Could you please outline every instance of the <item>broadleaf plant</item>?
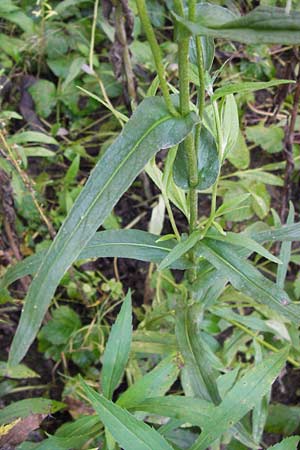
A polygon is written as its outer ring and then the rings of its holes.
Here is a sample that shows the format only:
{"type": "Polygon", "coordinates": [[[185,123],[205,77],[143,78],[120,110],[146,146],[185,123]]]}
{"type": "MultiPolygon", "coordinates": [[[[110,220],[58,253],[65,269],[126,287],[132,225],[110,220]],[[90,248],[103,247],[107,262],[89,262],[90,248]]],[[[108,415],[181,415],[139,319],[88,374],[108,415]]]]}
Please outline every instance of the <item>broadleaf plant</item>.
{"type": "MultiPolygon", "coordinates": [[[[248,219],[254,211],[261,218],[267,217],[270,198],[265,185],[283,186],[282,178],[269,173],[269,167],[249,169],[249,151],[240,163],[234,157],[238,145],[247,146],[240,127],[241,118],[235,94],[243,94],[292,82],[287,80],[228,83],[215,88],[215,83],[224,66],[213,74],[215,37],[244,43],[300,45],[300,12],[271,7],[259,7],[242,17],[225,7],[193,0],[166,2],[173,5],[174,33],[177,52],[179,90],[168,83],[161,50],[153,28],[157,15],[149,16],[146,0],[136,0],[136,9],[148,43],[141,47],[150,50],[157,74],[139,106],[132,102],[133,114],[129,119],[113,107],[108,98],[100,100],[124,127],[120,135],[104,151],[49,248],[29,257],[7,271],[0,284],[0,292],[5,295],[10,284],[26,275],[34,275],[11,348],[8,369],[9,373],[25,356],[36,335],[61,280],[72,264],[85,259],[108,257],[132,258],[151,263],[149,271],[157,294],[157,310],[147,306],[137,331],[132,332],[132,310],[139,316],[142,311],[132,306],[131,292],[126,295],[117,318],[111,329],[101,360],[101,375],[92,387],[83,379],[79,380],[81,397],[91,405],[97,414],[77,419],[74,424],[58,429],[55,435],[33,448],[40,450],[55,448],[78,448],[94,439],[107,450],[171,450],[184,449],[199,450],[229,448],[261,448],[263,427],[267,419],[268,402],[272,385],[287,361],[298,367],[300,307],[285,289],[285,280],[291,253],[291,242],[300,240],[300,223],[294,223],[293,205],[286,225],[275,222],[275,227],[259,223],[239,233],[227,230],[228,222],[243,212],[248,219]],[[143,169],[159,190],[170,220],[171,233],[161,236],[134,229],[98,231],[117,203],[143,169]],[[202,190],[210,195],[210,215],[205,217],[197,211],[202,190]],[[187,221],[187,228],[182,231],[180,220],[176,221],[172,206],[176,206],[187,221]],[[271,246],[274,241],[283,241],[279,257],[273,255],[271,246]],[[228,172],[228,160],[240,170],[222,177],[223,165],[228,172]],[[182,283],[172,277],[171,268],[183,271],[182,283]],[[231,363],[241,348],[243,357],[230,372],[231,363]],[[151,355],[143,372],[136,360],[137,354],[141,360],[151,355]],[[158,164],[154,156],[161,150],[169,150],[162,155],[163,164],[158,164]],[[220,343],[213,335],[222,335],[223,331],[229,335],[220,343]],[[161,301],[160,288],[167,292],[165,301],[161,301]],[[72,435],[77,426],[83,429],[82,434],[72,435]],[[233,196],[222,195],[231,187],[233,196]],[[172,393],[175,381],[180,393],[172,393]],[[196,89],[190,90],[190,81],[195,81],[196,89]],[[277,284],[272,280],[277,271],[277,284]],[[221,204],[217,201],[222,197],[226,200],[221,204]],[[228,181],[228,176],[240,181],[228,181]]],[[[61,87],[66,88],[79,73],[83,61],[81,57],[71,64],[61,87]]],[[[299,437],[286,438],[273,449],[296,449],[299,437]]],[[[37,136],[31,133],[19,136],[24,143],[37,136]]],[[[109,6],[117,8],[128,3],[116,0],[109,6]]],[[[103,29],[111,37],[114,33],[107,22],[103,29]]],[[[45,143],[57,144],[56,140],[43,138],[45,143]]],[[[77,173],[80,164],[78,157],[74,164],[77,173]]],[[[95,15],[99,7],[95,1],[95,15]]]]}

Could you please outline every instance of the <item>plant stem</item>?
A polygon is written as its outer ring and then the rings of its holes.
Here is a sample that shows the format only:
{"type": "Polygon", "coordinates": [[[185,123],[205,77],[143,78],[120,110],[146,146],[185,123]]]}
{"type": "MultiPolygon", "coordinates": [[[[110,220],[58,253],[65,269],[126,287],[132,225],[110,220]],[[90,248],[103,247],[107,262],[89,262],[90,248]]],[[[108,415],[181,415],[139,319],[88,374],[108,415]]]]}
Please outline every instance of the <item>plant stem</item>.
{"type": "Polygon", "coordinates": [[[90,46],[89,57],[89,66],[91,71],[93,71],[93,57],[94,53],[95,37],[97,21],[98,12],[99,0],[95,0],[94,7],[93,20],[91,34],[90,46]]]}
{"type": "Polygon", "coordinates": [[[158,76],[159,77],[160,85],[164,99],[168,109],[172,115],[177,116],[179,115],[174,106],[171,99],[167,83],[163,64],[162,59],[161,51],[158,43],[150,20],[148,14],[145,2],[145,0],[136,0],[138,11],[141,21],[143,27],[153,55],[158,76]]]}
{"type": "MultiPolygon", "coordinates": [[[[189,222],[190,228],[191,233],[196,227],[198,212],[198,201],[196,187],[198,183],[197,157],[196,155],[194,143],[194,138],[191,132],[186,138],[184,142],[184,146],[188,161],[189,191],[190,213],[190,220],[189,222]]],[[[178,43],[179,80],[180,102],[180,106],[181,114],[184,116],[188,114],[190,110],[189,87],[189,37],[183,37],[178,43]]]]}
{"type": "MultiPolygon", "coordinates": [[[[255,333],[243,325],[239,323],[234,320],[226,319],[228,322],[237,327],[253,338],[261,345],[270,350],[274,352],[279,352],[280,350],[262,339],[255,333]]],[[[296,361],[296,360],[288,356],[287,361],[288,361],[297,368],[299,368],[300,367],[300,363],[296,361]]]]}

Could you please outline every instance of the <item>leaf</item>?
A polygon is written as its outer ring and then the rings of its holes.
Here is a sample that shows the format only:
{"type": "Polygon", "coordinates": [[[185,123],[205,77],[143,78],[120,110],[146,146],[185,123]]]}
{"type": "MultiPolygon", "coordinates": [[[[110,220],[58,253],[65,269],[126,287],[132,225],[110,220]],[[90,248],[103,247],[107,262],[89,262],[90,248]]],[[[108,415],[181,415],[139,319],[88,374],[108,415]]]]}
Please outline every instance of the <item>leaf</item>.
{"type": "Polygon", "coordinates": [[[11,404],[0,410],[0,424],[5,424],[13,421],[18,418],[24,418],[33,414],[47,414],[45,415],[53,414],[58,411],[64,408],[66,404],[45,398],[38,398],[33,398],[17,401],[11,404]]]}
{"type": "Polygon", "coordinates": [[[34,101],[37,114],[42,117],[45,118],[49,117],[57,103],[57,96],[55,84],[47,80],[38,80],[28,89],[34,101]]]}
{"type": "Polygon", "coordinates": [[[158,266],[158,270],[162,270],[170,266],[177,260],[190,250],[190,249],[194,247],[201,237],[201,231],[197,230],[191,233],[186,239],[182,239],[169,253],[162,261],[158,266]]]}
{"type": "MultiPolygon", "coordinates": [[[[285,242],[281,244],[281,247],[279,257],[282,261],[283,263],[281,267],[278,267],[277,272],[276,283],[280,288],[284,288],[285,280],[291,256],[292,244],[291,242],[285,242]]],[[[287,225],[292,225],[294,222],[295,211],[292,203],[290,203],[290,208],[287,220],[287,225]]]]}
{"type": "Polygon", "coordinates": [[[26,440],[27,436],[33,431],[39,428],[40,424],[47,415],[41,414],[32,414],[22,419],[17,419],[12,423],[4,426],[0,426],[0,449],[6,449],[15,448],[15,446],[26,440]]]}
{"type": "Polygon", "coordinates": [[[133,335],[132,351],[136,353],[160,354],[164,355],[176,352],[177,350],[176,339],[172,334],[168,333],[163,333],[157,334],[156,332],[148,331],[135,331],[133,335]]]}
{"type": "Polygon", "coordinates": [[[222,147],[221,151],[222,159],[226,158],[227,154],[235,148],[239,135],[240,131],[239,126],[239,121],[238,110],[236,102],[234,96],[231,94],[225,97],[225,101],[222,107],[221,113],[222,123],[221,122],[222,130],[222,147]]]}
{"type": "Polygon", "coordinates": [[[24,308],[12,345],[10,355],[10,361],[12,365],[16,364],[22,359],[33,340],[38,330],[59,282],[65,272],[78,257],[82,249],[86,246],[118,200],[142,169],[146,163],[159,149],[168,148],[180,142],[192,129],[197,120],[196,116],[192,113],[183,118],[172,117],[166,109],[163,99],[154,97],[145,99],[139,106],[115,142],[110,146],[97,164],[85,186],[81,191],[75,202],[73,207],[51,246],[31,285],[25,301],[24,308]]]}
{"type": "Polygon", "coordinates": [[[158,203],[153,207],[150,221],[148,229],[149,229],[149,232],[158,235],[162,232],[165,215],[165,204],[162,195],[159,195],[158,199],[158,203]]]}
{"type": "Polygon", "coordinates": [[[189,423],[194,426],[201,426],[214,411],[214,404],[199,398],[174,395],[167,395],[169,396],[147,398],[135,405],[132,409],[136,411],[142,411],[147,413],[160,415],[181,420],[184,423],[189,423]]]}
{"type": "Polygon", "coordinates": [[[277,153],[283,150],[283,145],[284,133],[283,129],[276,125],[272,125],[268,127],[261,125],[254,125],[256,126],[247,127],[246,134],[248,141],[253,141],[256,145],[261,147],[269,153],[277,153]]]}
{"type": "Polygon", "coordinates": [[[47,341],[56,346],[67,344],[71,336],[79,330],[82,326],[81,321],[79,316],[73,309],[68,306],[63,305],[54,310],[52,314],[52,318],[44,325],[38,336],[40,340],[47,341]]]}
{"type": "Polygon", "coordinates": [[[172,448],[160,434],[152,428],[137,419],[126,411],[100,395],[92,389],[82,380],[82,385],[85,393],[97,413],[116,441],[126,450],[172,450],[172,448]]]}
{"type": "Polygon", "coordinates": [[[55,156],[55,152],[51,150],[47,149],[43,147],[37,146],[34,146],[30,147],[24,147],[23,150],[27,158],[28,157],[51,157],[55,156]]]}
{"type": "Polygon", "coordinates": [[[269,450],[297,450],[298,446],[296,445],[298,444],[300,440],[300,436],[293,436],[285,439],[279,443],[271,447],[269,447],[269,450]]]}
{"type": "Polygon", "coordinates": [[[254,408],[258,399],[263,397],[268,391],[271,385],[277,377],[285,362],[288,352],[286,349],[278,353],[271,355],[262,362],[251,369],[237,382],[224,398],[221,404],[214,409],[213,414],[210,415],[202,426],[202,432],[198,440],[191,448],[191,450],[205,450],[207,447],[247,414],[247,412],[254,408]]]}
{"type": "Polygon", "coordinates": [[[300,406],[291,406],[277,403],[269,405],[269,412],[266,425],[265,430],[270,433],[275,433],[287,436],[295,432],[298,428],[300,424],[300,406]]]}
{"type": "Polygon", "coordinates": [[[258,232],[250,233],[250,236],[258,242],[273,241],[300,241],[300,224],[299,222],[292,225],[284,225],[280,227],[258,232]]]}
{"type": "Polygon", "coordinates": [[[101,380],[102,391],[105,397],[111,399],[114,391],[118,386],[124,373],[126,365],[128,361],[132,337],[132,317],[131,292],[129,291],[125,298],[121,309],[114,324],[111,329],[109,337],[106,345],[102,363],[101,380]]]}
{"type": "Polygon", "coordinates": [[[234,287],[247,295],[252,297],[256,302],[264,304],[286,317],[293,323],[298,324],[300,316],[300,311],[297,305],[292,304],[286,292],[278,287],[268,279],[263,276],[252,264],[238,254],[232,246],[223,242],[213,240],[206,238],[199,242],[196,247],[197,254],[202,256],[218,269],[228,278],[234,287]]]}
{"type": "Polygon", "coordinates": [[[182,353],[186,370],[187,370],[194,395],[207,401],[210,401],[216,404],[221,401],[216,382],[217,373],[212,368],[210,363],[207,359],[207,354],[204,349],[200,334],[197,328],[197,315],[193,309],[192,311],[187,307],[177,307],[176,326],[176,335],[180,352],[182,353]]]}
{"type": "Polygon", "coordinates": [[[226,156],[226,157],[230,162],[232,164],[237,168],[240,169],[247,169],[250,163],[250,153],[247,145],[246,144],[245,139],[241,131],[239,131],[236,143],[235,144],[228,152],[226,156]]]}
{"type": "MultiPolygon", "coordinates": [[[[219,173],[219,158],[215,140],[212,134],[204,127],[202,127],[201,132],[198,149],[197,148],[198,170],[198,184],[196,187],[197,190],[203,190],[207,189],[213,185],[219,173]]],[[[188,176],[188,162],[186,153],[183,144],[178,147],[173,169],[173,175],[175,183],[180,187],[185,190],[189,189],[188,176]]]]}
{"type": "MultiPolygon", "coordinates": [[[[273,255],[266,249],[261,245],[256,242],[255,240],[248,237],[242,233],[241,234],[237,233],[227,232],[225,236],[215,233],[211,237],[217,240],[229,243],[238,246],[246,248],[252,252],[255,252],[260,255],[269,260],[278,264],[282,265],[282,261],[280,259],[273,255]]],[[[210,237],[209,232],[206,237],[210,237]]]]}
{"type": "MultiPolygon", "coordinates": [[[[78,256],[77,260],[92,258],[107,257],[131,258],[149,262],[159,263],[166,257],[176,244],[176,240],[158,241],[158,236],[139,230],[112,230],[97,232],[91,240],[78,256]]],[[[9,268],[0,281],[0,288],[8,286],[18,279],[28,275],[34,275],[45,258],[47,250],[43,250],[33,255],[28,257],[9,268]]],[[[182,269],[190,267],[192,264],[185,258],[179,258],[171,264],[171,268],[182,269]]]]}
{"type": "Polygon", "coordinates": [[[18,365],[11,368],[6,362],[2,361],[0,361],[0,377],[5,377],[15,379],[39,378],[39,374],[34,371],[23,364],[18,364],[18,365]]]}
{"type": "Polygon", "coordinates": [[[252,92],[263,89],[266,89],[271,87],[290,83],[294,83],[294,80],[289,80],[276,79],[266,82],[249,82],[233,83],[227,84],[215,90],[212,96],[212,100],[216,100],[229,94],[239,93],[252,92]]]}
{"type": "MultiPolygon", "coordinates": [[[[210,71],[214,59],[215,53],[215,47],[213,38],[202,36],[201,39],[202,48],[203,56],[204,69],[207,71],[210,71]]],[[[191,39],[190,42],[189,54],[191,63],[197,66],[198,66],[197,55],[195,39],[191,39]]]]}
{"type": "Polygon", "coordinates": [[[82,67],[85,62],[85,58],[81,57],[78,57],[73,60],[68,69],[67,75],[65,80],[64,81],[61,86],[61,90],[64,91],[69,84],[82,72],[82,67]]]}
{"type": "Polygon", "coordinates": [[[172,354],[163,360],[153,369],[133,384],[124,392],[120,396],[117,403],[120,407],[131,409],[143,401],[147,398],[160,396],[161,397],[167,392],[176,380],[179,372],[179,370],[176,359],[176,355],[172,354]]]}
{"type": "Polygon", "coordinates": [[[29,131],[25,131],[25,132],[16,133],[16,134],[9,138],[8,142],[12,145],[13,144],[25,144],[30,142],[35,143],[51,144],[58,145],[58,143],[53,137],[40,132],[29,131]]]}
{"type": "Polygon", "coordinates": [[[206,3],[198,4],[197,11],[197,16],[194,23],[174,14],[177,21],[183,25],[193,34],[217,37],[250,44],[278,44],[295,45],[300,43],[300,11],[291,11],[290,14],[286,14],[285,9],[281,8],[259,6],[245,16],[238,16],[234,14],[227,9],[206,3]]]}

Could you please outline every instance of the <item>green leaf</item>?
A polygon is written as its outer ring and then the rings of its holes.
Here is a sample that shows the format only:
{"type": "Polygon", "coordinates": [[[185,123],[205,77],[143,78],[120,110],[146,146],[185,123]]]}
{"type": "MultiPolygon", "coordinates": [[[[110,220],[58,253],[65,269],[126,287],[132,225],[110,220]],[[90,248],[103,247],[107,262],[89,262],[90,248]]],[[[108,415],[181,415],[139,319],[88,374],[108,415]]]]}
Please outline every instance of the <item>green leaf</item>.
{"type": "MultiPolygon", "coordinates": [[[[78,260],[90,258],[109,257],[129,258],[150,262],[159,263],[169,254],[176,244],[176,240],[158,241],[158,236],[139,230],[131,230],[112,230],[97,232],[82,251],[76,259],[78,260]]],[[[0,281],[0,287],[5,288],[15,281],[27,275],[33,275],[37,272],[47,253],[47,250],[43,250],[33,255],[28,257],[9,268],[0,281]]],[[[170,267],[177,269],[184,269],[192,266],[188,259],[182,257],[173,262],[170,267]]]]}
{"type": "Polygon", "coordinates": [[[300,241],[300,224],[299,222],[292,225],[284,225],[280,227],[276,228],[272,228],[269,230],[257,232],[250,233],[250,236],[258,242],[273,241],[300,241]]]}
{"type": "Polygon", "coordinates": [[[69,307],[64,305],[59,307],[52,312],[52,317],[43,327],[39,334],[39,339],[45,340],[56,346],[60,345],[67,344],[72,334],[79,330],[82,326],[81,321],[79,316],[73,309],[69,307]]]}
{"type": "Polygon", "coordinates": [[[254,125],[256,126],[247,127],[246,134],[248,141],[254,142],[256,145],[261,147],[269,153],[277,153],[283,150],[283,145],[284,133],[283,129],[276,125],[272,125],[268,127],[261,125],[254,125]]]}
{"type": "Polygon", "coordinates": [[[35,378],[39,378],[40,376],[39,374],[34,371],[23,364],[19,364],[13,367],[11,367],[6,363],[8,362],[0,361],[0,377],[4,377],[14,379],[22,379],[35,378]]]}
{"type": "Polygon", "coordinates": [[[25,131],[25,132],[16,133],[16,134],[9,138],[8,142],[12,145],[13,144],[25,144],[30,142],[32,143],[36,143],[51,144],[58,145],[58,143],[53,137],[40,132],[29,131],[25,131]]]}
{"type": "MultiPolygon", "coordinates": [[[[215,50],[214,39],[209,37],[203,36],[202,35],[201,40],[203,56],[204,68],[206,71],[210,71],[214,58],[215,54],[215,50]]],[[[191,63],[197,66],[198,65],[195,39],[191,39],[190,42],[189,54],[191,63]]]]}
{"type": "Polygon", "coordinates": [[[24,418],[33,414],[52,414],[64,408],[66,404],[59,402],[44,398],[37,397],[13,402],[11,404],[0,410],[0,425],[9,423],[19,418],[24,418]]]}
{"type": "Polygon", "coordinates": [[[298,444],[300,440],[300,436],[293,436],[288,438],[287,438],[282,441],[279,443],[271,447],[269,447],[269,450],[297,450],[298,446],[296,445],[298,444]]]}
{"type": "Polygon", "coordinates": [[[265,429],[267,432],[279,434],[287,436],[295,432],[298,428],[300,424],[300,406],[291,406],[277,403],[279,404],[271,404],[269,407],[269,412],[265,429]]]}
{"type": "Polygon", "coordinates": [[[227,154],[232,151],[235,147],[240,133],[239,124],[238,108],[233,94],[231,94],[225,97],[225,101],[222,107],[221,113],[222,123],[221,121],[222,131],[222,147],[221,151],[222,159],[226,158],[227,154]]]}
{"type": "Polygon", "coordinates": [[[153,354],[159,354],[164,355],[176,352],[177,350],[176,340],[173,334],[167,333],[161,333],[159,334],[153,331],[135,331],[133,335],[132,351],[135,353],[139,353],[144,354],[144,353],[153,354]]]}
{"type": "Polygon", "coordinates": [[[241,257],[235,249],[229,244],[211,239],[206,238],[199,242],[196,247],[197,253],[206,259],[226,276],[234,287],[247,295],[252,297],[256,302],[264,304],[286,317],[292,322],[299,324],[300,312],[298,305],[292,304],[286,292],[281,289],[264,276],[249,262],[245,258],[241,257]]]}
{"type": "Polygon", "coordinates": [[[201,427],[214,411],[214,404],[199,398],[174,395],[168,395],[170,396],[148,398],[135,405],[132,409],[136,411],[140,411],[181,420],[184,423],[189,423],[194,426],[199,426],[201,427]]]}
{"type": "Polygon", "coordinates": [[[132,337],[132,317],[131,292],[129,291],[126,296],[121,309],[114,324],[111,329],[109,337],[106,345],[102,363],[101,379],[102,393],[109,399],[111,399],[114,391],[118,386],[124,373],[126,365],[128,361],[132,337]]]}
{"type": "Polygon", "coordinates": [[[248,237],[242,233],[241,234],[237,233],[227,232],[225,236],[215,233],[211,236],[207,233],[207,237],[212,237],[217,240],[229,243],[238,246],[246,248],[252,252],[256,252],[258,254],[271,261],[276,263],[282,265],[282,261],[271,253],[261,245],[256,242],[255,240],[248,237]]]}
{"type": "Polygon", "coordinates": [[[147,398],[160,396],[161,397],[167,392],[176,380],[179,372],[179,370],[176,359],[176,355],[172,354],[160,362],[156,367],[134,383],[124,392],[123,392],[116,403],[120,406],[129,409],[133,408],[147,398]]]}
{"type": "Polygon", "coordinates": [[[114,404],[100,395],[92,389],[82,380],[82,384],[84,391],[95,410],[116,441],[126,450],[172,450],[172,448],[162,436],[156,431],[144,423],[138,420],[132,415],[125,410],[114,404]]]}
{"type": "Polygon", "coordinates": [[[211,401],[216,404],[221,401],[218,390],[216,381],[217,375],[216,371],[212,369],[210,362],[207,357],[207,353],[204,348],[200,333],[197,327],[197,313],[189,307],[177,307],[176,324],[176,335],[180,352],[181,352],[184,360],[185,368],[187,371],[194,395],[207,401],[211,401]]]}
{"type": "Polygon", "coordinates": [[[231,84],[227,84],[221,87],[216,89],[212,96],[212,100],[216,100],[229,94],[239,93],[252,92],[263,89],[266,89],[271,87],[295,82],[293,80],[289,80],[275,79],[276,80],[271,80],[267,82],[244,82],[231,84]]]}
{"type": "Polygon", "coordinates": [[[62,84],[61,89],[63,92],[65,88],[79,75],[82,70],[82,67],[85,62],[85,58],[79,57],[73,60],[68,69],[68,72],[66,78],[62,84]]]}
{"type": "Polygon", "coordinates": [[[240,169],[247,169],[250,163],[250,153],[244,137],[242,133],[239,131],[236,143],[235,144],[228,152],[226,156],[226,157],[230,162],[232,164],[237,168],[240,169]]]}
{"type": "Polygon", "coordinates": [[[146,163],[159,149],[168,148],[182,141],[191,130],[198,119],[193,112],[183,118],[171,116],[165,106],[163,99],[154,97],[145,99],[138,107],[118,138],[107,150],[95,167],[88,181],[77,198],[72,209],[51,246],[31,285],[27,295],[18,328],[11,347],[10,359],[11,365],[16,364],[22,359],[33,340],[38,330],[59,282],[65,272],[78,257],[81,251],[88,243],[121,196],[144,167],[146,163]]]}
{"type": "Polygon", "coordinates": [[[35,108],[38,115],[44,118],[48,118],[51,113],[56,105],[57,101],[57,96],[55,84],[47,80],[39,80],[35,83],[28,89],[33,99],[35,104],[35,108]]]}
{"type": "MultiPolygon", "coordinates": [[[[215,140],[211,133],[204,127],[202,127],[201,132],[198,149],[197,148],[198,168],[198,184],[196,187],[197,190],[203,190],[207,189],[213,185],[219,173],[219,158],[215,140]]],[[[187,190],[189,189],[188,174],[188,164],[187,157],[183,143],[178,148],[173,169],[173,176],[176,184],[183,189],[187,190]]]]}
{"type": "MultiPolygon", "coordinates": [[[[277,270],[276,284],[281,288],[284,288],[285,280],[288,269],[289,262],[291,257],[292,243],[287,241],[287,242],[282,243],[281,246],[279,257],[282,261],[283,263],[277,270]]],[[[292,225],[294,222],[295,211],[292,203],[290,203],[290,208],[287,220],[287,225],[292,225]]]]}
{"type": "Polygon", "coordinates": [[[278,353],[274,354],[267,358],[262,362],[251,369],[237,382],[224,398],[221,404],[215,408],[213,412],[202,425],[202,432],[198,440],[191,448],[191,450],[204,450],[225,432],[247,414],[247,412],[254,408],[258,399],[263,397],[268,391],[270,387],[280,372],[286,360],[289,351],[285,350],[278,353]]]}
{"type": "Polygon", "coordinates": [[[55,156],[55,152],[51,150],[47,149],[43,147],[37,146],[33,146],[31,147],[24,147],[23,150],[26,157],[51,157],[55,156]]]}
{"type": "Polygon", "coordinates": [[[162,261],[158,266],[158,270],[162,270],[170,266],[177,260],[190,250],[190,249],[194,247],[195,245],[199,240],[201,236],[201,231],[197,230],[191,233],[186,239],[182,239],[170,252],[162,261]]]}
{"type": "Polygon", "coordinates": [[[286,14],[285,9],[281,8],[259,6],[245,16],[239,16],[234,14],[227,9],[206,3],[198,4],[197,11],[197,16],[195,22],[189,21],[179,16],[175,15],[177,21],[183,25],[192,33],[196,35],[203,35],[217,37],[250,44],[278,44],[295,45],[300,43],[300,11],[291,11],[290,14],[286,14]]]}

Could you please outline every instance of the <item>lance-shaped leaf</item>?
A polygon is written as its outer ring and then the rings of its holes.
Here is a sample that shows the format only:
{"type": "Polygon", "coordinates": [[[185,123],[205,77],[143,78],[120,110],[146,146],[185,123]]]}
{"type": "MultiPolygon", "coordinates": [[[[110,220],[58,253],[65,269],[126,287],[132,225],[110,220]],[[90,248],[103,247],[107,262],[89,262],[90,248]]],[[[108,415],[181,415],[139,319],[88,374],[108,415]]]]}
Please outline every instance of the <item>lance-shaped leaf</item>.
{"type": "Polygon", "coordinates": [[[291,321],[298,324],[300,319],[300,311],[299,307],[291,302],[286,292],[261,274],[253,265],[244,258],[240,256],[233,246],[213,239],[205,238],[196,245],[197,253],[206,259],[226,276],[233,286],[245,294],[250,296],[259,303],[265,304],[279,313],[286,317],[291,321]]]}
{"type": "Polygon", "coordinates": [[[280,227],[272,228],[268,230],[257,232],[250,232],[250,237],[260,243],[270,241],[300,241],[300,222],[290,225],[284,225],[280,227]]]}
{"type": "Polygon", "coordinates": [[[10,361],[12,365],[16,364],[22,359],[33,340],[37,332],[58,284],[61,278],[93,236],[113,207],[143,168],[148,160],[159,150],[163,148],[168,148],[181,142],[192,129],[197,119],[196,115],[192,113],[184,117],[171,117],[162,98],[147,98],[139,106],[119,137],[106,151],[92,172],[90,177],[57,235],[35,277],[25,300],[24,310],[11,348],[10,361]]]}
{"type": "Polygon", "coordinates": [[[212,100],[216,100],[227,95],[237,93],[253,92],[258,90],[265,89],[283,84],[294,83],[294,80],[290,80],[274,79],[276,80],[271,80],[267,82],[249,82],[233,83],[227,84],[215,90],[212,96],[212,100]]]}
{"type": "Polygon", "coordinates": [[[202,3],[197,6],[197,16],[195,22],[189,21],[179,16],[175,15],[177,21],[184,25],[190,32],[197,35],[218,37],[236,41],[253,44],[280,44],[295,45],[300,43],[300,11],[292,11],[287,15],[284,8],[266,7],[261,6],[256,8],[245,16],[237,16],[227,9],[219,6],[206,3],[202,3]]]}
{"type": "Polygon", "coordinates": [[[82,384],[84,391],[93,407],[100,417],[101,421],[124,450],[173,450],[166,440],[155,430],[144,423],[138,420],[128,412],[106,399],[88,386],[83,380],[82,384]]]}
{"type": "Polygon", "coordinates": [[[192,425],[201,427],[205,422],[214,412],[214,405],[211,403],[199,398],[173,395],[167,395],[169,396],[147,398],[131,408],[135,411],[141,411],[180,420],[184,423],[189,423],[192,425]]]}
{"type": "MultiPolygon", "coordinates": [[[[80,260],[90,258],[108,257],[129,258],[149,262],[159,263],[169,254],[176,244],[176,240],[158,241],[158,236],[144,231],[138,230],[127,229],[123,230],[110,230],[97,232],[89,242],[85,248],[83,248],[77,259],[80,260]]],[[[43,250],[33,255],[28,257],[12,266],[9,267],[0,281],[0,287],[5,288],[17,280],[27,275],[35,275],[44,259],[48,250],[43,250]]],[[[183,257],[178,259],[171,264],[171,268],[176,269],[183,269],[193,266],[187,258],[183,257]]]]}
{"type": "MultiPolygon", "coordinates": [[[[291,256],[292,244],[291,242],[282,242],[279,257],[281,259],[283,263],[282,265],[278,267],[277,272],[276,283],[280,288],[284,288],[285,280],[291,256]]],[[[287,220],[287,225],[291,225],[295,222],[294,221],[295,212],[293,204],[291,202],[289,212],[287,220]]]]}
{"type": "Polygon", "coordinates": [[[132,337],[132,317],[131,294],[129,290],[123,303],[122,307],[114,324],[111,329],[103,357],[103,364],[101,374],[101,385],[104,396],[111,400],[114,391],[119,384],[124,373],[126,365],[128,361],[132,337]]]}
{"type": "MultiPolygon", "coordinates": [[[[184,307],[177,307],[176,318],[176,335],[179,349],[183,356],[185,366],[190,382],[193,391],[195,396],[205,400],[214,404],[219,404],[221,400],[216,380],[218,373],[211,364],[210,353],[200,334],[197,321],[199,314],[194,308],[184,307]]],[[[236,438],[246,445],[252,448],[257,448],[256,444],[245,429],[242,424],[232,424],[234,425],[230,431],[236,438]]]]}
{"type": "Polygon", "coordinates": [[[176,261],[180,258],[192,248],[195,246],[195,245],[199,240],[201,236],[201,231],[197,230],[193,232],[184,240],[181,240],[165,257],[160,264],[158,268],[160,270],[162,270],[172,265],[176,261]]]}
{"type": "Polygon", "coordinates": [[[271,447],[269,447],[269,450],[297,450],[298,446],[297,446],[300,440],[300,436],[292,436],[285,439],[279,443],[271,447]]]}
{"type": "Polygon", "coordinates": [[[250,411],[254,408],[259,398],[262,398],[268,391],[270,387],[280,372],[286,360],[288,354],[288,350],[284,350],[279,353],[274,354],[267,358],[262,362],[251,369],[237,382],[224,398],[221,404],[215,408],[213,414],[210,415],[202,426],[202,432],[198,440],[191,448],[191,450],[205,450],[212,443],[250,411]]]}
{"type": "Polygon", "coordinates": [[[122,393],[117,402],[118,405],[125,408],[130,409],[147,398],[152,397],[163,396],[170,388],[177,378],[179,371],[178,364],[176,360],[176,355],[173,354],[161,361],[156,367],[134,383],[124,392],[122,393]]]}
{"type": "MultiPolygon", "coordinates": [[[[202,127],[197,151],[198,169],[198,184],[196,187],[197,190],[203,190],[207,189],[213,185],[219,173],[219,158],[216,143],[212,134],[204,127],[202,127]]],[[[176,156],[173,168],[173,176],[176,184],[183,189],[187,190],[189,189],[188,174],[188,162],[186,153],[183,145],[179,145],[176,156]]]]}

